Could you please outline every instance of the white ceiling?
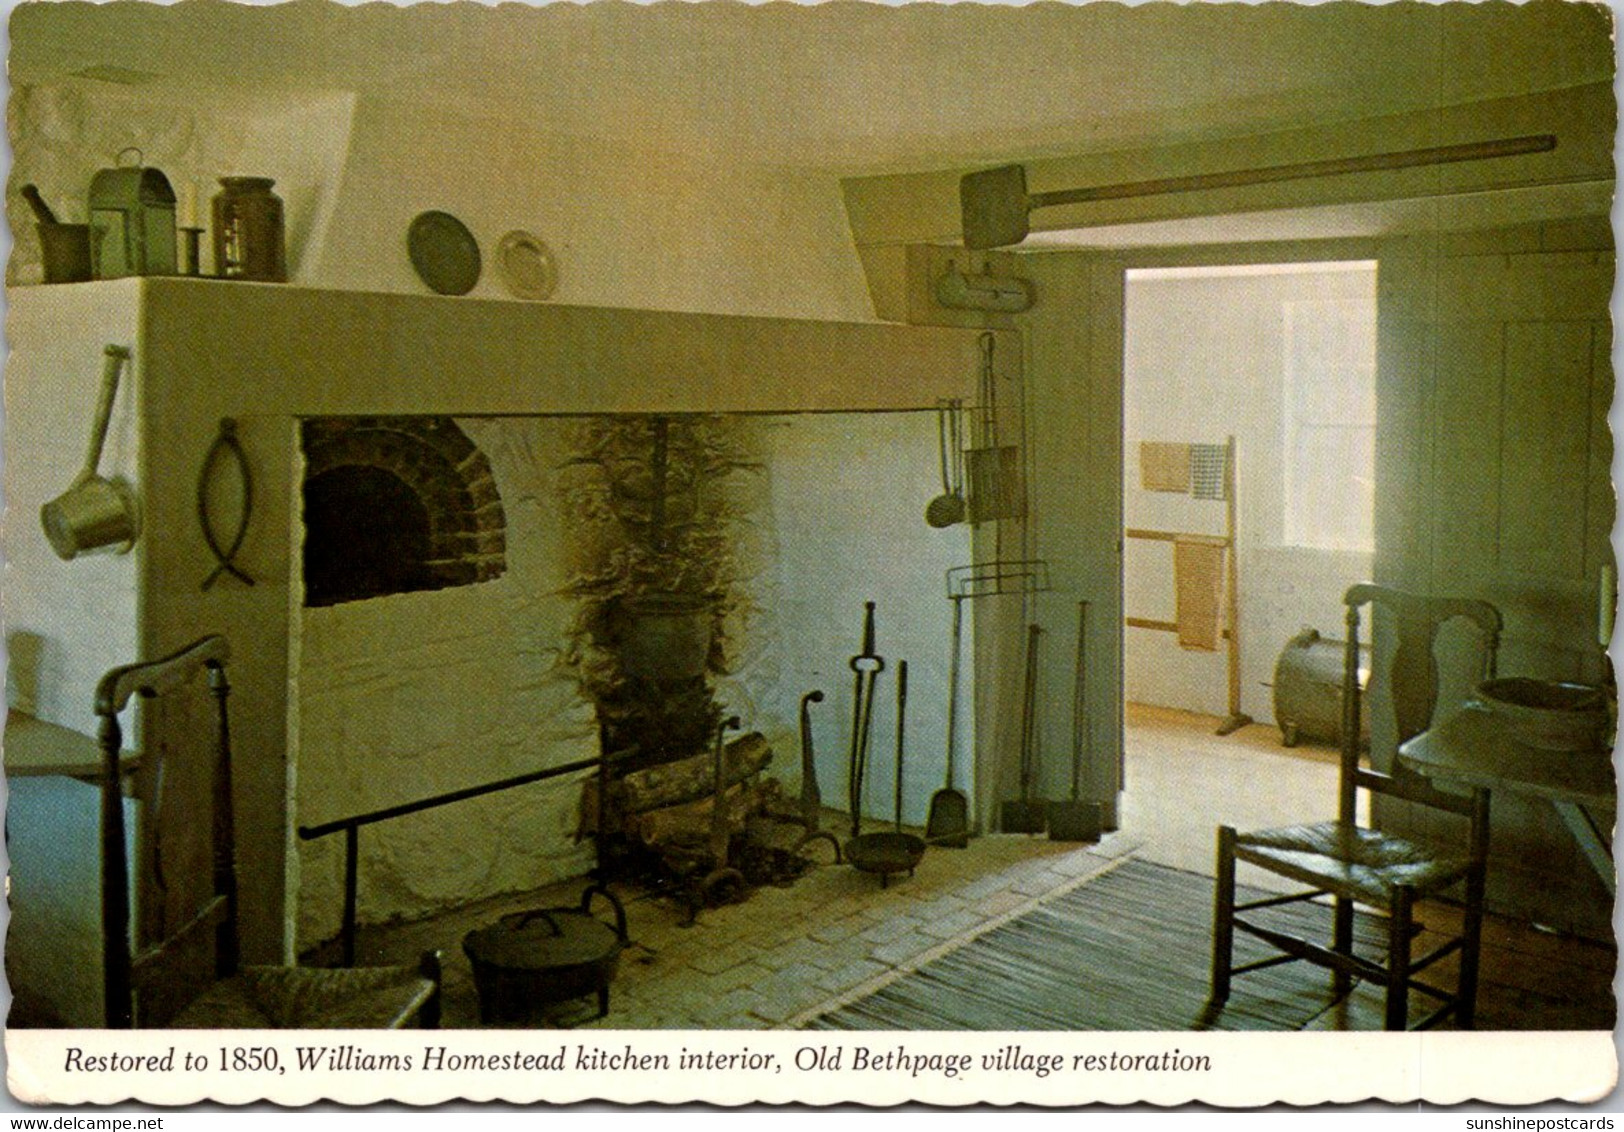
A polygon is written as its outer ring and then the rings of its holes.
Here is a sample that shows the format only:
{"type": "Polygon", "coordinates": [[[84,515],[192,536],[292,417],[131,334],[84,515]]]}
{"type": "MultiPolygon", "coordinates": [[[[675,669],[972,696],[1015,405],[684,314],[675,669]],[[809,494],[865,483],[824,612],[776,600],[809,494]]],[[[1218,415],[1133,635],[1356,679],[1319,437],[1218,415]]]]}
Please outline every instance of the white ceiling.
{"type": "Polygon", "coordinates": [[[10,81],[134,82],[156,91],[206,90],[233,99],[345,90],[518,119],[555,134],[651,142],[668,149],[747,155],[753,160],[854,174],[937,168],[1263,132],[1608,80],[1614,63],[1606,8],[1550,0],[1528,4],[1154,4],[830,4],[617,3],[482,6],[474,3],[348,6],[313,0],[266,6],[214,0],[185,0],[180,4],[39,2],[18,5],[11,20],[10,81]]]}

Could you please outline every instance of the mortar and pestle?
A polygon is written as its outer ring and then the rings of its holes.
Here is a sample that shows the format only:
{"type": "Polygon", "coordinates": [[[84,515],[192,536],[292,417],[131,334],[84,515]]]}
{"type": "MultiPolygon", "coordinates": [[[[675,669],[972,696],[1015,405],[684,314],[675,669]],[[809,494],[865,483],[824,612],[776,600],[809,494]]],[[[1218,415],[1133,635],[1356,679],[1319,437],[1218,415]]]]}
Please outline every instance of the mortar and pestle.
{"type": "Polygon", "coordinates": [[[41,247],[45,283],[64,283],[88,281],[93,277],[89,225],[60,223],[34,184],[25,184],[19,191],[36,216],[38,237],[41,247]]]}

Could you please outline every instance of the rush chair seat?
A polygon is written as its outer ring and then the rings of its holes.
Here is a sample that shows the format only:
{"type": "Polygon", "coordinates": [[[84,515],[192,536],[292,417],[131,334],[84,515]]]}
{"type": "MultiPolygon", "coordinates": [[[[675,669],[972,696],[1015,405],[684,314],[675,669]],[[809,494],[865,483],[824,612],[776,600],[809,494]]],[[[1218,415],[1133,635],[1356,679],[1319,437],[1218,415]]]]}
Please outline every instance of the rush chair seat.
{"type": "Polygon", "coordinates": [[[1211,987],[1213,1007],[1228,999],[1233,976],[1296,959],[1330,967],[1335,996],[1345,997],[1357,977],[1385,987],[1384,1028],[1399,1031],[1408,1026],[1409,992],[1418,991],[1441,1003],[1416,1028],[1432,1027],[1452,1014],[1458,1027],[1472,1027],[1480,949],[1489,826],[1489,793],[1481,788],[1464,795],[1441,791],[1395,763],[1385,772],[1361,766],[1360,609],[1382,610],[1393,636],[1372,650],[1370,690],[1385,689],[1393,749],[1431,725],[1439,691],[1438,636],[1445,624],[1461,619],[1476,629],[1483,678],[1493,677],[1502,621],[1496,607],[1478,600],[1423,597],[1364,582],[1347,590],[1337,819],[1249,833],[1222,826],[1218,829],[1211,987]],[[1356,798],[1361,790],[1457,815],[1438,822],[1453,829],[1454,843],[1441,848],[1357,824],[1356,798]],[[1412,956],[1415,902],[1459,889],[1464,909],[1461,932],[1423,956],[1412,956]],[[1262,924],[1246,912],[1331,896],[1329,947],[1262,924]],[[1309,891],[1236,904],[1236,862],[1243,862],[1310,886],[1309,891]],[[1356,903],[1387,913],[1388,939],[1384,956],[1370,957],[1354,953],[1354,911],[1356,903]],[[1278,953],[1237,967],[1232,962],[1236,929],[1269,943],[1278,953]],[[1452,993],[1416,977],[1435,962],[1459,951],[1459,977],[1452,993]]]}
{"type": "Polygon", "coordinates": [[[210,635],[163,659],[112,669],[98,683],[95,702],[101,751],[101,842],[105,1020],[107,1028],[363,1028],[438,1027],[440,1002],[440,958],[432,951],[412,965],[350,969],[239,965],[237,882],[226,671],[229,649],[224,637],[210,635]],[[139,695],[153,740],[140,758],[142,828],[136,842],[139,917],[131,918],[129,851],[124,826],[121,712],[139,695]]]}

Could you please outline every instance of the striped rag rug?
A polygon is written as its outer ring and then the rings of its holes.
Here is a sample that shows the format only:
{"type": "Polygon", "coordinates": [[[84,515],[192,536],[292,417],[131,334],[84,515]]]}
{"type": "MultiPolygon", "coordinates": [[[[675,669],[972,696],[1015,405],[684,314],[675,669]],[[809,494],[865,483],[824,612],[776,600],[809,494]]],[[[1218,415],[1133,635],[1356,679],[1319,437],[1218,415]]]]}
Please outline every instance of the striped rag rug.
{"type": "MultiPolygon", "coordinates": [[[[1136,1031],[1301,1029],[1333,1004],[1329,971],[1306,963],[1288,963],[1237,978],[1222,1012],[1207,1012],[1213,879],[1131,858],[1119,866],[850,1001],[832,1007],[802,1027],[815,1030],[1136,1031]]],[[[1329,937],[1329,908],[1301,903],[1268,910],[1275,925],[1316,938],[1329,937]]],[[[1356,918],[1356,946],[1374,951],[1386,945],[1381,921],[1361,915],[1356,918]]],[[[1237,932],[1236,964],[1267,956],[1268,946],[1237,932]]],[[[1268,895],[1243,888],[1236,895],[1242,901],[1268,895]]]]}

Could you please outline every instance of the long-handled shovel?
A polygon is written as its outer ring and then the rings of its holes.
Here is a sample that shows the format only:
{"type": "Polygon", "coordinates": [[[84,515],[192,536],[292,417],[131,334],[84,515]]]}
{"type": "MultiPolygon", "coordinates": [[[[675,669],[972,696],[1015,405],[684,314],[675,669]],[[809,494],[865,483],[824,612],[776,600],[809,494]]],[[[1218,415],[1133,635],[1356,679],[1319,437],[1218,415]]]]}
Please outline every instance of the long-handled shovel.
{"type": "Polygon", "coordinates": [[[954,779],[960,656],[962,649],[963,597],[951,598],[954,607],[950,650],[949,689],[946,722],[946,770],[945,785],[932,796],[927,817],[926,838],[930,844],[956,848],[968,847],[968,802],[966,796],[954,786],[954,779]]]}
{"type": "Polygon", "coordinates": [[[1059,841],[1098,842],[1102,832],[1102,807],[1098,802],[1080,802],[1080,783],[1083,753],[1086,742],[1086,648],[1088,601],[1080,601],[1073,712],[1071,792],[1069,801],[1050,802],[1048,808],[1049,839],[1059,841]]]}
{"type": "Polygon", "coordinates": [[[1022,713],[1022,734],[1020,752],[1021,797],[1018,801],[1007,801],[1002,805],[1000,827],[1004,832],[1042,833],[1047,825],[1046,803],[1030,798],[1034,771],[1034,740],[1038,670],[1038,656],[1041,627],[1035,623],[1028,626],[1025,678],[1022,713]]]}

